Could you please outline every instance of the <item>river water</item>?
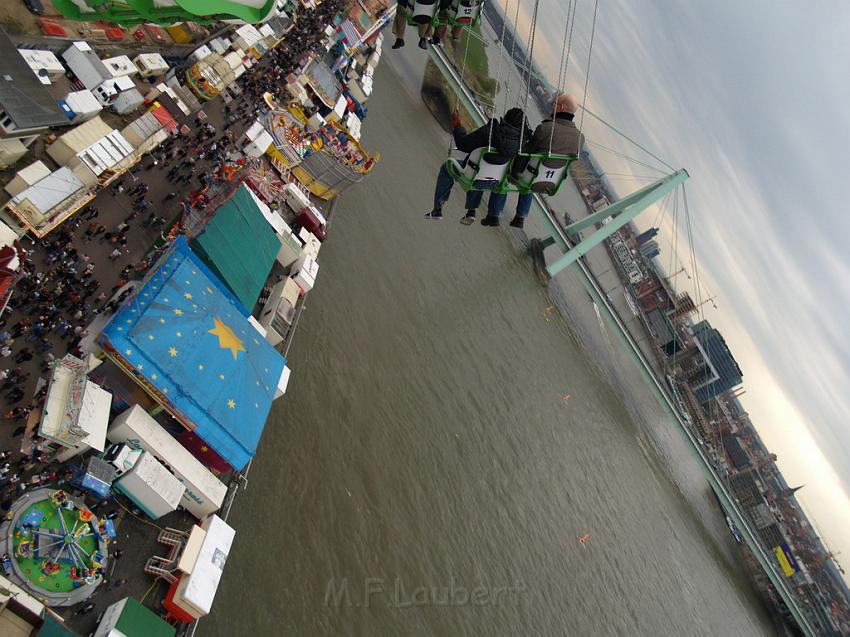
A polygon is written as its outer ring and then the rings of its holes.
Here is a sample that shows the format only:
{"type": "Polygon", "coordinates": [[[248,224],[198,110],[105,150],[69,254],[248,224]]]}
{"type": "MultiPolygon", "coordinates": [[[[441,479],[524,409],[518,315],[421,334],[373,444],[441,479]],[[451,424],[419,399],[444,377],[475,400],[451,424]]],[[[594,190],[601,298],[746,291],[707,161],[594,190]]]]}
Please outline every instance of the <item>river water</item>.
{"type": "Polygon", "coordinates": [[[372,176],[343,195],[321,255],[318,285],[311,293],[289,358],[293,373],[288,392],[274,407],[245,492],[239,496],[229,519],[238,531],[211,616],[200,623],[198,635],[530,636],[543,635],[772,635],[772,627],[737,567],[695,461],[624,353],[603,328],[579,282],[568,273],[559,278],[567,299],[561,309],[546,312],[552,301],[536,281],[521,247],[501,230],[456,224],[463,211],[459,192],[446,208],[446,221],[426,222],[436,171],[446,152],[446,138],[419,99],[414,61],[421,53],[412,46],[379,67],[363,135],[366,146],[383,154],[372,176]]]}

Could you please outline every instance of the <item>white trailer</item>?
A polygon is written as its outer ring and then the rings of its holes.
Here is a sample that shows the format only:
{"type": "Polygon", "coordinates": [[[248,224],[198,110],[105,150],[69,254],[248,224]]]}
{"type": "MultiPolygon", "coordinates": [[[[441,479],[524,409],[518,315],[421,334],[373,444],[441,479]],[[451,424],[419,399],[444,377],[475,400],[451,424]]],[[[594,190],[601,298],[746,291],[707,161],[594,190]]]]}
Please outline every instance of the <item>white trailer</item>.
{"type": "Polygon", "coordinates": [[[219,480],[198,460],[138,405],[134,405],[114,419],[107,433],[109,441],[115,443],[124,443],[150,452],[176,476],[186,488],[181,503],[183,507],[200,520],[221,508],[227,490],[225,485],[219,480]]]}
{"type": "Polygon", "coordinates": [[[186,487],[149,452],[144,451],[133,466],[126,473],[113,483],[113,486],[123,493],[147,515],[152,519],[156,519],[176,510],[181,501],[186,487]]]}
{"type": "Polygon", "coordinates": [[[75,41],[61,56],[65,63],[87,90],[93,90],[105,80],[112,77],[111,73],[86,41],[75,41]]]}
{"type": "Polygon", "coordinates": [[[194,560],[181,560],[181,567],[186,569],[181,576],[173,597],[174,604],[193,617],[200,618],[209,614],[236,531],[218,516],[213,515],[201,524],[201,528],[206,532],[194,560]]]}

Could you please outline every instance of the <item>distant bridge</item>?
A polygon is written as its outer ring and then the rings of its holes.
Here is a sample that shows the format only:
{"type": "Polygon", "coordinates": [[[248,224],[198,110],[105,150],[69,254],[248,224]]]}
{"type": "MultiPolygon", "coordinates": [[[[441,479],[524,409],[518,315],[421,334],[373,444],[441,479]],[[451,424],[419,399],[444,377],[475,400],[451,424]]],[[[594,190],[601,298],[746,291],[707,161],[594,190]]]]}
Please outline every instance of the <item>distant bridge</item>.
{"type": "MultiPolygon", "coordinates": [[[[701,464],[706,478],[791,613],[804,635],[815,637],[818,633],[802,610],[783,573],[779,572],[773,555],[768,553],[759,542],[750,524],[682,418],[673,399],[668,393],[662,381],[656,377],[650,364],[629,332],[625,324],[613,307],[593,274],[582,259],[583,254],[609,236],[646,207],[646,200],[654,195],[663,196],[688,177],[684,170],[679,170],[608,207],[565,228],[540,197],[535,194],[535,206],[550,236],[545,245],[558,245],[565,254],[546,268],[553,276],[570,265],[575,264],[574,271],[626,350],[631,354],[641,373],[661,404],[676,421],[701,464]],[[589,237],[576,244],[572,237],[579,230],[592,227],[596,218],[621,213],[630,206],[641,209],[627,212],[628,218],[619,223],[610,223],[589,237]]],[[[482,126],[488,119],[488,115],[472,91],[467,87],[441,47],[428,46],[430,57],[477,124],[482,126]]]]}

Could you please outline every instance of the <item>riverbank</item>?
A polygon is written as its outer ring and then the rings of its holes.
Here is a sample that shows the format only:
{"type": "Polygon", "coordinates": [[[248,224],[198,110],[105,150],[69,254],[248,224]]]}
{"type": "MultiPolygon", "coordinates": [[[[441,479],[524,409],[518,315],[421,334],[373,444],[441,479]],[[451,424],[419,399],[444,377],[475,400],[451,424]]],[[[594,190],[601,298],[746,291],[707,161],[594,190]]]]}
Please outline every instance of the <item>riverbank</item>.
{"type": "MultiPolygon", "coordinates": [[[[4,449],[3,505],[7,510],[17,496],[36,485],[67,490],[81,506],[115,527],[116,535],[109,544],[109,554],[98,557],[103,566],[91,575],[96,588],[93,596],[76,605],[57,609],[69,627],[84,634],[93,630],[103,610],[129,594],[161,614],[170,582],[148,575],[148,558],[166,551],[156,539],[162,529],[192,530],[197,519],[182,509],[152,522],[125,496],[96,497],[69,483],[77,467],[95,453],[57,465],[35,434],[39,424],[39,409],[50,386],[51,363],[70,351],[82,356],[91,350],[100,361],[93,339],[112,313],[121,311],[132,289],[158,259],[175,232],[195,226],[205,216],[234,192],[243,179],[278,209],[279,223],[294,224],[296,215],[283,205],[282,181],[266,158],[238,162],[251,138],[242,137],[262,112],[264,91],[280,92],[281,103],[287,96],[282,92],[284,76],[307,63],[301,54],[327,35],[323,31],[338,7],[327,1],[321,11],[306,13],[293,33],[299,41],[269,53],[223,97],[204,104],[203,114],[185,125],[181,133],[154,150],[111,188],[100,190],[86,209],[41,241],[27,241],[26,278],[21,283],[21,292],[2,316],[11,357],[21,359],[14,373],[14,391],[22,395],[7,406],[6,425],[0,432],[0,449],[4,449]],[[52,302],[67,310],[67,303],[80,305],[78,317],[74,306],[64,315],[74,322],[66,327],[39,314],[53,312],[52,302]],[[79,276],[92,285],[79,286],[79,298],[65,298],[76,290],[58,281],[79,276]],[[39,343],[39,356],[25,357],[32,342],[39,343]],[[138,212],[139,200],[146,202],[147,212],[138,212]],[[23,435],[25,455],[16,452],[23,435]],[[166,218],[178,220],[173,229],[166,218]]],[[[247,485],[246,471],[220,476],[229,483],[220,514],[227,517],[239,487],[247,485]]],[[[278,348],[285,354],[293,340],[304,305],[303,294],[296,304],[278,348]]],[[[333,203],[311,202],[324,207],[323,224],[326,231],[333,219],[333,203]]],[[[289,271],[275,265],[267,290],[289,271]]],[[[104,383],[103,366],[97,371],[99,382],[118,394],[112,380],[104,383]]],[[[180,631],[194,630],[193,624],[184,624],[180,631]]],[[[335,148],[345,149],[337,138],[335,148]]]]}
{"type": "Polygon", "coordinates": [[[445,157],[445,136],[419,97],[424,59],[412,46],[380,66],[363,139],[384,157],[367,183],[348,190],[323,257],[324,278],[313,294],[290,357],[311,362],[293,381],[288,402],[274,407],[265,444],[252,468],[251,485],[233,505],[238,532],[251,540],[234,546],[233,576],[223,583],[218,606],[200,634],[311,634],[433,635],[700,634],[768,635],[771,628],[691,507],[660,466],[669,461],[687,489],[705,494],[705,484],[642,381],[616,351],[608,352],[593,311],[577,280],[568,280],[565,289],[572,320],[546,315],[549,300],[535,281],[526,255],[493,229],[459,226],[463,200],[456,191],[442,223],[425,221],[437,169],[445,157]],[[454,588],[500,590],[522,581],[526,590],[519,596],[502,593],[489,605],[396,604],[397,582],[403,603],[420,587],[445,589],[454,588]],[[647,411],[649,434],[637,423],[594,361],[609,362],[623,367],[623,392],[634,396],[647,411]],[[671,458],[659,459],[648,439],[656,433],[672,446],[671,458]],[[345,581],[350,595],[336,603],[333,594],[345,581]],[[264,582],[245,596],[243,581],[264,582]],[[591,530],[587,549],[577,539],[591,530]],[[415,149],[417,172],[410,165],[411,149],[415,149]]]}

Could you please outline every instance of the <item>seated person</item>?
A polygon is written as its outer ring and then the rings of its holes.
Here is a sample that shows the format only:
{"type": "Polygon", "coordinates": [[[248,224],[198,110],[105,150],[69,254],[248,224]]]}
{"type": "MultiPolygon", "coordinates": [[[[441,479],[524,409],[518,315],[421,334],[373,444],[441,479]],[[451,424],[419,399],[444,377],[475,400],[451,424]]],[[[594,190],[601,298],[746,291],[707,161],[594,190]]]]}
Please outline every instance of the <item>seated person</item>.
{"type": "Polygon", "coordinates": [[[440,22],[435,28],[431,42],[434,45],[439,45],[441,41],[445,36],[449,27],[449,19],[454,16],[457,24],[452,25],[451,36],[453,41],[459,41],[462,32],[465,26],[470,26],[476,22],[482,2],[482,0],[455,0],[447,11],[443,11],[443,3],[441,3],[440,22]]]}
{"type": "MultiPolygon", "coordinates": [[[[397,37],[391,48],[398,49],[405,45],[404,38],[408,17],[413,10],[414,0],[399,0],[395,16],[393,21],[392,32],[397,37]]],[[[417,25],[419,39],[418,46],[422,49],[427,49],[427,42],[434,32],[434,27],[431,20],[427,20],[417,25]]],[[[451,0],[439,0],[438,12],[450,6],[451,0]]]]}
{"type": "MultiPolygon", "coordinates": [[[[583,145],[584,139],[573,120],[579,104],[573,95],[565,93],[556,99],[554,119],[544,120],[534,131],[528,143],[523,150],[531,154],[542,154],[549,153],[563,155],[579,154],[583,145]]],[[[499,217],[504,209],[507,198],[506,194],[492,193],[488,205],[488,215],[480,222],[484,225],[493,226],[499,225],[499,217]]],[[[519,194],[515,217],[509,224],[513,227],[522,228],[531,208],[532,194],[519,194]]],[[[525,169],[526,162],[516,161],[512,167],[512,174],[517,175],[525,169]]]]}
{"type": "MultiPolygon", "coordinates": [[[[467,134],[461,123],[457,111],[452,114],[453,139],[458,149],[467,153],[489,145],[498,155],[489,159],[493,163],[508,163],[519,151],[520,145],[521,127],[525,119],[522,109],[514,108],[506,112],[501,121],[494,119],[472,132],[467,134]]],[[[424,216],[428,219],[442,219],[442,205],[449,199],[454,182],[444,162],[439,172],[435,189],[434,208],[424,216]]],[[[472,216],[474,221],[475,211],[481,200],[481,190],[470,190],[467,194],[467,209],[471,208],[472,216]]],[[[467,225],[473,222],[465,217],[463,222],[467,225]]]]}

